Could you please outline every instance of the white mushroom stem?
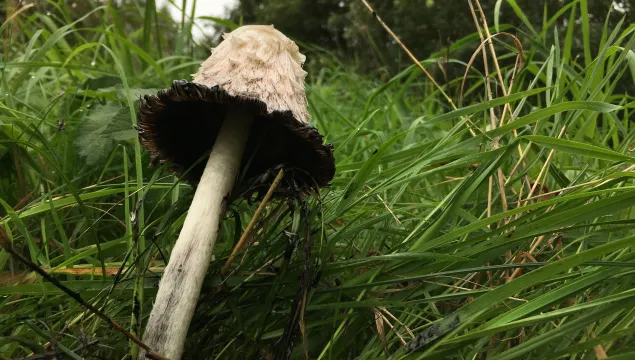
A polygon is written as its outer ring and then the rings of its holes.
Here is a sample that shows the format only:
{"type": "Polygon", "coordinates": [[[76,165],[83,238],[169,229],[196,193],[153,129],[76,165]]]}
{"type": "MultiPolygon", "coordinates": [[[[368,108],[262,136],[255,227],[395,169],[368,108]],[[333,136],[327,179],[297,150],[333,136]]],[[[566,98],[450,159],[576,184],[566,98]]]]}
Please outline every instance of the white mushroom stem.
{"type": "MultiPolygon", "coordinates": [[[[236,177],[240,169],[241,160],[248,137],[252,119],[250,115],[240,110],[230,110],[227,115],[219,132],[180,233],[162,277],[158,291],[142,340],[152,349],[158,353],[173,360],[177,360],[181,358],[187,333],[210,261],[213,249],[227,205],[228,197],[235,183],[236,177]]],[[[144,359],[145,352],[140,351],[138,359],[144,359]]]]}

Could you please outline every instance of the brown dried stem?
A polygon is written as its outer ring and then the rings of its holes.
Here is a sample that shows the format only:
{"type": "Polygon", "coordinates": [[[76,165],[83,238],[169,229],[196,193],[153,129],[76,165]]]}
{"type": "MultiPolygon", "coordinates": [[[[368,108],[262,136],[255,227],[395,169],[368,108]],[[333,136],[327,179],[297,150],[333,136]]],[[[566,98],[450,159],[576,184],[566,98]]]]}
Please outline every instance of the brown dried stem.
{"type": "MultiPolygon", "coordinates": [[[[456,110],[457,108],[452,99],[445,93],[440,85],[436,81],[429,72],[425,69],[421,63],[401,41],[397,36],[383,21],[366,0],[361,0],[362,2],[380,24],[418,67],[426,76],[443,96],[449,104],[453,110],[456,110]]],[[[491,140],[487,134],[486,134],[469,119],[469,115],[461,118],[466,120],[469,124],[477,130],[488,139],[491,140]]],[[[468,129],[473,136],[477,135],[469,126],[468,129]]]]}
{"type": "Polygon", "coordinates": [[[274,192],[282,180],[285,173],[284,168],[281,168],[278,173],[272,184],[254,214],[247,227],[241,236],[238,242],[233,249],[232,252],[224,266],[223,271],[224,274],[228,274],[231,265],[238,253],[242,248],[245,244],[251,232],[255,226],[260,216],[266,205],[271,198],[274,192]]]}
{"type": "Polygon", "coordinates": [[[151,359],[162,360],[168,360],[168,359],[156,353],[147,345],[141,340],[126,330],[100,310],[91,304],[82,299],[79,294],[64,285],[54,277],[49,274],[14,249],[10,240],[4,229],[0,228],[0,245],[9,253],[23,263],[33,271],[37,273],[50,282],[81,305],[106,322],[113,328],[121,333],[133,342],[138,345],[146,351],[146,357],[151,359]]]}

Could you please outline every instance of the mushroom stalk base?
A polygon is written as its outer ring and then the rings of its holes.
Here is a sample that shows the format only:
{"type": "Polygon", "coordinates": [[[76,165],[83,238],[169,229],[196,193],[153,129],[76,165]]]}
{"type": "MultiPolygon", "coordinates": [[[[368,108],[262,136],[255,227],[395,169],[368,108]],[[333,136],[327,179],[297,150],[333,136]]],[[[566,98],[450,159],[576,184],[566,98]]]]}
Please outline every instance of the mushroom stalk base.
{"type": "MultiPolygon", "coordinates": [[[[202,176],[196,190],[182,229],[174,247],[160,283],[159,289],[142,340],[156,352],[173,360],[177,360],[181,358],[187,333],[210,261],[213,249],[226,208],[228,199],[240,168],[242,157],[252,121],[251,116],[239,110],[229,110],[220,130],[202,176]]],[[[141,350],[137,359],[145,359],[145,352],[141,350]]]]}

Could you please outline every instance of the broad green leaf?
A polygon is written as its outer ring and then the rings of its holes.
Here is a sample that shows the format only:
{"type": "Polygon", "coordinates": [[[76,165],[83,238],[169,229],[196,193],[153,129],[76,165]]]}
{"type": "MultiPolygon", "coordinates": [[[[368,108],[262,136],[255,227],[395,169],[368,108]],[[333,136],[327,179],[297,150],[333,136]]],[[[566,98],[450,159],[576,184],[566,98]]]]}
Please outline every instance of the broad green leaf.
{"type": "Polygon", "coordinates": [[[105,160],[119,142],[126,142],[135,139],[137,135],[136,131],[131,127],[131,122],[128,108],[124,106],[119,105],[115,102],[111,102],[103,106],[99,105],[95,106],[85,117],[80,124],[75,142],[81,156],[85,158],[88,165],[94,165],[101,161],[105,160]]]}

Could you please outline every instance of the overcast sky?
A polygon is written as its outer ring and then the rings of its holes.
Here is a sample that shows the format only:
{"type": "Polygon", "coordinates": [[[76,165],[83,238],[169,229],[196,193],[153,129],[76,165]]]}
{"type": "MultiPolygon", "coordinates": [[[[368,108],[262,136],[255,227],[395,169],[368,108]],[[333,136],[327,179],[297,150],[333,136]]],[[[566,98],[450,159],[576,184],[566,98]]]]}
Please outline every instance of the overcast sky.
{"type": "MultiPolygon", "coordinates": [[[[236,4],[236,0],[198,0],[196,3],[195,17],[204,16],[224,17],[226,14],[226,8],[231,7],[236,4]]],[[[172,14],[174,18],[180,21],[181,16],[181,12],[167,0],[156,0],[157,7],[161,7],[167,4],[168,8],[172,14]]],[[[194,1],[192,0],[187,0],[187,14],[191,14],[191,8],[194,1]]],[[[198,37],[201,35],[199,30],[195,28],[193,31],[195,36],[198,37]]],[[[180,6],[182,2],[181,0],[172,1],[180,6]]],[[[208,27],[206,31],[212,31],[208,27]]],[[[203,24],[198,21],[199,26],[203,24]]]]}

